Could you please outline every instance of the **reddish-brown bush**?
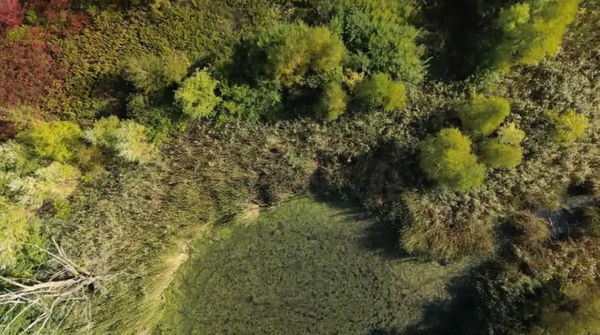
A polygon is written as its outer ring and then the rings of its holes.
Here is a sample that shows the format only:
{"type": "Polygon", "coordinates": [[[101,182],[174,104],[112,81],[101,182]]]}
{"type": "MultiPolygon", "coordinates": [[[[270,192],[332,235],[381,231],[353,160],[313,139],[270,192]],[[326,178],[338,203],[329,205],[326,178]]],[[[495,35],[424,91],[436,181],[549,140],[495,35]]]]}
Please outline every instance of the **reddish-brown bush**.
{"type": "Polygon", "coordinates": [[[7,29],[12,29],[17,27],[21,24],[24,17],[24,10],[20,4],[18,0],[2,0],[0,3],[0,32],[7,29]]]}

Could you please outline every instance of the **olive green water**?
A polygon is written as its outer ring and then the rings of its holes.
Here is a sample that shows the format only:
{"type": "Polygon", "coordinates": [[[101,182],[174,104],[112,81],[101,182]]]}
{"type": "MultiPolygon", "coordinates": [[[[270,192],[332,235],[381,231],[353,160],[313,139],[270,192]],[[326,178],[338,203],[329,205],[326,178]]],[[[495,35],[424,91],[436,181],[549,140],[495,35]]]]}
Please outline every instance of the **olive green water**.
{"type": "Polygon", "coordinates": [[[446,297],[445,283],[452,275],[461,271],[462,266],[445,267],[434,263],[422,263],[390,256],[376,250],[372,236],[377,222],[351,208],[338,208],[307,197],[290,201],[271,211],[263,211],[257,220],[249,224],[239,223],[217,228],[208,236],[199,241],[191,259],[182,269],[168,297],[167,311],[161,329],[162,334],[218,335],[317,334],[363,335],[378,329],[401,329],[419,319],[424,303],[446,297]]]}

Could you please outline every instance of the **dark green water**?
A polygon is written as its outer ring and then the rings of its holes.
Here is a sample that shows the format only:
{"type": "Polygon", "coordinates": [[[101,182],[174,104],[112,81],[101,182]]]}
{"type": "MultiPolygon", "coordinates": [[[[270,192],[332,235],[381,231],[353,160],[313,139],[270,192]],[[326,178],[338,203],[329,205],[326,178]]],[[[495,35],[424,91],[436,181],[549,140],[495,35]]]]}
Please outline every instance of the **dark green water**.
{"type": "Polygon", "coordinates": [[[307,198],[293,200],[272,211],[263,211],[257,220],[247,225],[239,224],[218,228],[200,241],[190,261],[183,267],[168,300],[168,308],[162,328],[163,334],[187,334],[202,335],[331,334],[368,334],[377,329],[400,329],[418,320],[423,303],[445,296],[444,284],[451,274],[459,270],[430,263],[418,263],[390,257],[365,247],[369,242],[375,222],[353,209],[341,209],[307,198]]]}

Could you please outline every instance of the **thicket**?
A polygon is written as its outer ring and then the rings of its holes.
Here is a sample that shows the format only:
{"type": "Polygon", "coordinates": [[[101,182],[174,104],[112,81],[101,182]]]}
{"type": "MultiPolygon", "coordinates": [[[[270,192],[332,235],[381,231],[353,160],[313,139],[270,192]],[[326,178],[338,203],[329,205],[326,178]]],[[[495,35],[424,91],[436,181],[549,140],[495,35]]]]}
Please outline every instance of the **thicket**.
{"type": "MultiPolygon", "coordinates": [[[[226,222],[254,206],[275,206],[288,196],[310,191],[353,197],[391,223],[399,235],[398,248],[426,259],[450,262],[470,256],[483,261],[462,284],[480,294],[454,298],[446,309],[463,312],[471,321],[449,312],[450,328],[461,334],[598,332],[593,314],[597,311],[598,252],[591,207],[588,221],[569,224],[569,233],[557,232],[535,214],[560,209],[573,185],[582,188],[598,177],[600,128],[597,112],[600,71],[594,46],[599,44],[598,7],[589,2],[544,0],[480,2],[403,1],[381,0],[331,1],[205,1],[140,3],[92,1],[69,5],[64,1],[33,1],[27,8],[13,0],[0,4],[0,256],[2,277],[52,281],[45,253],[36,248],[51,248],[55,237],[80,265],[97,274],[119,273],[126,277],[89,291],[95,334],[147,332],[157,322],[161,291],[169,284],[165,254],[177,250],[206,224],[226,222]],[[461,82],[438,83],[448,77],[477,77],[461,82]],[[492,71],[497,86],[480,85],[492,71]],[[453,73],[437,73],[448,66],[459,68],[453,73]],[[447,19],[434,14],[446,10],[447,19]],[[457,31],[468,33],[462,41],[457,31]]],[[[86,311],[78,306],[62,326],[68,334],[86,326],[86,311]]],[[[21,314],[11,331],[19,334],[40,310],[21,314]]],[[[3,326],[23,309],[3,309],[0,319],[3,326]]],[[[2,282],[1,290],[16,289],[14,284],[2,282]]],[[[50,325],[57,328],[61,314],[50,325]]],[[[418,329],[437,329],[433,324],[418,329]]]]}

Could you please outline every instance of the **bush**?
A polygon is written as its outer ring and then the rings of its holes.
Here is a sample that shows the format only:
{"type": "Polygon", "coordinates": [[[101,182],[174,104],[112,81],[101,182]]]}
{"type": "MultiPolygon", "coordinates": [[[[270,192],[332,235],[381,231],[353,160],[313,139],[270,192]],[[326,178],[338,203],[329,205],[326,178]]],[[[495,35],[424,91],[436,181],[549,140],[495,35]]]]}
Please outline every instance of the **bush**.
{"type": "Polygon", "coordinates": [[[442,185],[454,190],[466,191],[480,187],[482,185],[485,171],[483,166],[477,162],[476,156],[471,153],[471,141],[468,136],[462,134],[458,129],[452,128],[443,129],[435,136],[429,135],[421,145],[420,165],[422,170],[426,173],[428,177],[439,182],[442,185]]]}
{"type": "Polygon", "coordinates": [[[470,104],[463,106],[459,111],[459,116],[464,127],[474,136],[487,136],[497,129],[504,120],[510,114],[510,105],[507,99],[496,97],[486,98],[480,95],[476,95],[473,99],[470,104]]]}
{"type": "Polygon", "coordinates": [[[140,58],[134,58],[129,61],[124,70],[126,78],[136,86],[136,88],[146,93],[160,91],[174,84],[179,84],[187,74],[188,69],[191,64],[183,53],[174,51],[170,51],[160,56],[151,55],[140,58]]]}
{"type": "Polygon", "coordinates": [[[580,0],[531,0],[531,1],[514,4],[510,8],[502,10],[496,24],[502,35],[500,44],[496,48],[493,69],[506,73],[512,65],[536,65],[547,56],[555,57],[557,53],[567,26],[573,21],[578,11],[580,0]]]}
{"type": "Polygon", "coordinates": [[[356,96],[365,103],[368,107],[375,108],[382,107],[386,111],[397,110],[406,107],[406,91],[404,85],[401,83],[396,81],[392,81],[388,74],[380,73],[376,73],[356,86],[356,96]]]}
{"type": "Polygon", "coordinates": [[[181,106],[184,113],[196,119],[209,117],[215,114],[215,107],[220,103],[221,99],[215,95],[215,89],[218,83],[217,81],[211,78],[207,71],[203,70],[197,70],[192,76],[185,80],[181,87],[175,92],[175,98],[179,105],[181,106]]]}
{"type": "Polygon", "coordinates": [[[555,140],[562,145],[567,146],[572,144],[582,137],[589,123],[588,119],[584,115],[576,113],[573,109],[568,109],[565,113],[559,113],[553,110],[549,110],[546,114],[550,121],[553,127],[553,136],[555,140]]]}
{"type": "Polygon", "coordinates": [[[347,96],[340,84],[334,83],[330,83],[325,87],[319,102],[316,108],[316,113],[319,117],[324,119],[328,121],[332,121],[338,118],[345,111],[346,107],[347,96]]]}
{"type": "Polygon", "coordinates": [[[18,139],[32,146],[35,152],[39,157],[51,159],[60,162],[65,162],[69,160],[82,144],[82,139],[83,133],[77,124],[67,121],[54,121],[50,122],[41,122],[35,123],[28,129],[18,135],[18,139]]]}

